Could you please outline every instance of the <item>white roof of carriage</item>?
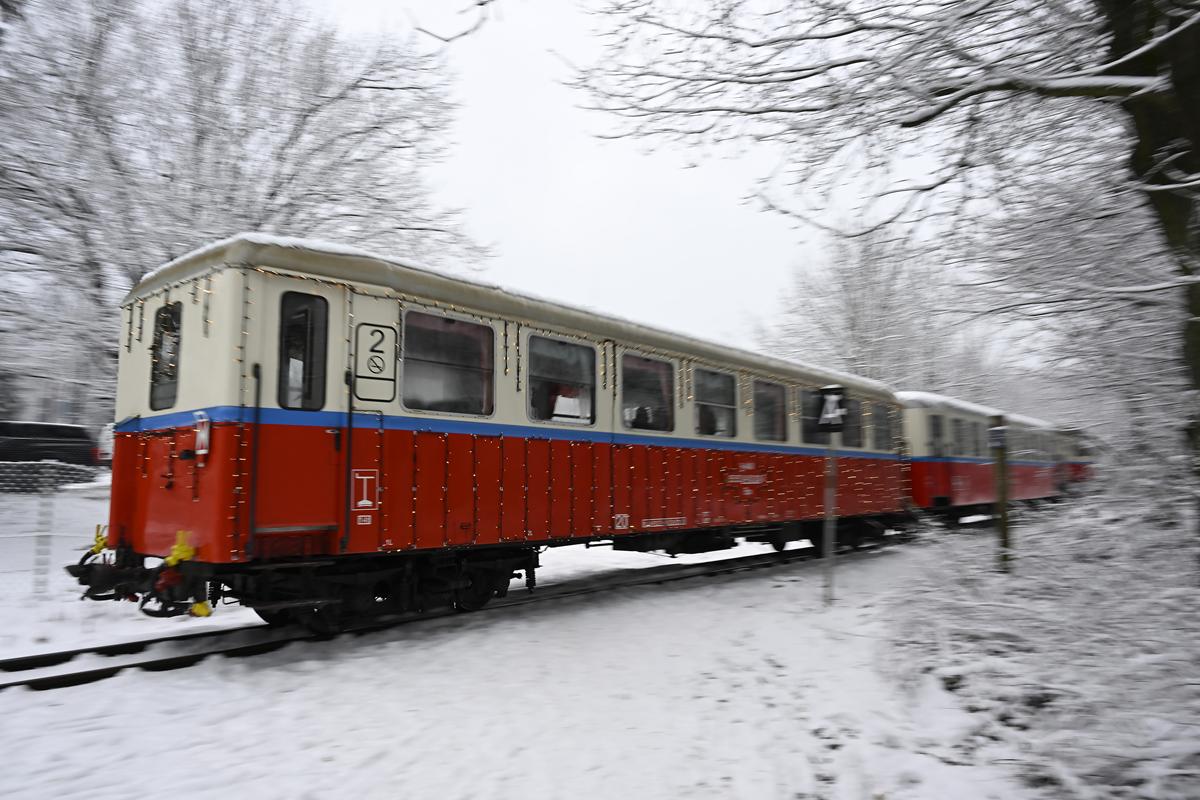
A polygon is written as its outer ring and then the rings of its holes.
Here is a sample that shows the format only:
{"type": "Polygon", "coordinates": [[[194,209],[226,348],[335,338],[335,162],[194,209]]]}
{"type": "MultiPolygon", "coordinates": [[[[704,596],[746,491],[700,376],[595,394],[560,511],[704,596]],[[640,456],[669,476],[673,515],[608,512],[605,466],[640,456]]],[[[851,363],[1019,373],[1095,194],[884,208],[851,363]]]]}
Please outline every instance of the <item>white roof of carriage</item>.
{"type": "Polygon", "coordinates": [[[225,265],[246,265],[289,270],[327,278],[386,287],[405,294],[529,322],[573,330],[636,345],[693,356],[719,364],[728,363],[817,385],[839,384],[868,396],[894,399],[892,388],[880,382],[831,369],[769,356],[671,332],[590,309],[570,306],[482,281],[453,276],[413,263],[334,243],[253,233],[242,233],[189,252],[146,274],[123,300],[124,304],[225,265]]]}
{"type": "Polygon", "coordinates": [[[997,408],[980,405],[949,396],[924,391],[896,391],[896,397],[904,406],[954,410],[964,413],[985,417],[1004,414],[1006,423],[1014,423],[1025,427],[1055,430],[1057,426],[1049,422],[1024,415],[1009,413],[997,408]]]}

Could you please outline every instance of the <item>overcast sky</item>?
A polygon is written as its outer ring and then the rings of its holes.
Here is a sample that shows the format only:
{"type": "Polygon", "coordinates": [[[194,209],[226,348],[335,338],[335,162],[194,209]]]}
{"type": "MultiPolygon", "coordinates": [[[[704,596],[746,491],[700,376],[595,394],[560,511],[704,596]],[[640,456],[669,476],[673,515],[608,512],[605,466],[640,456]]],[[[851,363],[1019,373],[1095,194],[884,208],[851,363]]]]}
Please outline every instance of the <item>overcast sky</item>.
{"type": "MultiPolygon", "coordinates": [[[[598,50],[588,31],[591,20],[573,0],[501,0],[487,26],[447,47],[455,78],[455,99],[460,105],[453,149],[434,175],[442,202],[467,209],[469,229],[477,239],[494,244],[498,256],[489,262],[486,278],[503,285],[730,344],[754,347],[754,322],[775,314],[792,265],[820,257],[817,236],[742,202],[758,178],[775,164],[767,151],[723,159],[674,147],[648,153],[646,143],[626,140],[604,141],[595,137],[610,121],[576,107],[588,99],[561,84],[570,72],[562,59],[586,64],[598,50]]],[[[409,31],[415,23],[449,34],[473,20],[446,11],[470,5],[467,0],[322,0],[345,28],[355,32],[409,31]]]]}

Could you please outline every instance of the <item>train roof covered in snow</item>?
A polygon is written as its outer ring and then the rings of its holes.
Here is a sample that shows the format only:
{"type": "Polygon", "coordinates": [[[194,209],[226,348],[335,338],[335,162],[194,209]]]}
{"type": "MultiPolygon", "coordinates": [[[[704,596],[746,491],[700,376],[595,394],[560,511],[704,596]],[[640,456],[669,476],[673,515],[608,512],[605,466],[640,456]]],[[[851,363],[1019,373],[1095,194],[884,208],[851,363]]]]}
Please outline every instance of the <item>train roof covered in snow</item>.
{"type": "Polygon", "coordinates": [[[957,398],[931,392],[917,391],[898,391],[895,396],[904,406],[958,411],[962,413],[987,417],[1004,414],[1006,422],[1020,425],[1024,427],[1051,430],[1058,430],[1059,426],[1047,421],[1023,415],[1007,412],[1001,409],[977,404],[957,398]]]}

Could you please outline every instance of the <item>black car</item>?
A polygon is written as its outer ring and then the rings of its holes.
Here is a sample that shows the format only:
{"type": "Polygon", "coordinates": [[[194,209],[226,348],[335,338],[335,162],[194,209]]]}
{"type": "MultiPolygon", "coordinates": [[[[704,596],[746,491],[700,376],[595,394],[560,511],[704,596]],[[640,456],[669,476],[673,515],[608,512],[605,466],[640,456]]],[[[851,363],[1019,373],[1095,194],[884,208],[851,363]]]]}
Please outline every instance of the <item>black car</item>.
{"type": "Polygon", "coordinates": [[[17,421],[0,421],[0,462],[21,462],[49,460],[78,465],[93,466],[97,464],[97,454],[96,445],[91,435],[85,427],[74,425],[17,421]]]}

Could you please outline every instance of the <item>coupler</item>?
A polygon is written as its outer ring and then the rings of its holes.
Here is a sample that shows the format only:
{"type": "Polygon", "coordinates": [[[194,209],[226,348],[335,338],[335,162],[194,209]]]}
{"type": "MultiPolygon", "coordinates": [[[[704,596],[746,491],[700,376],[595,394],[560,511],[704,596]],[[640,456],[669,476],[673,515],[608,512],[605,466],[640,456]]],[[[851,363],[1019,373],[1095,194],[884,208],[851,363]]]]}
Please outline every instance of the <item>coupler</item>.
{"type": "Polygon", "coordinates": [[[102,529],[98,526],[94,543],[77,563],[66,566],[67,572],[86,588],[81,599],[137,601],[141,611],[149,616],[164,617],[184,615],[209,616],[213,612],[207,600],[207,576],[193,564],[186,564],[195,556],[195,549],[188,544],[186,532],[180,531],[175,544],[163,562],[153,567],[145,567],[145,558],[124,547],[118,547],[111,557],[104,552],[106,545],[102,529]]]}

